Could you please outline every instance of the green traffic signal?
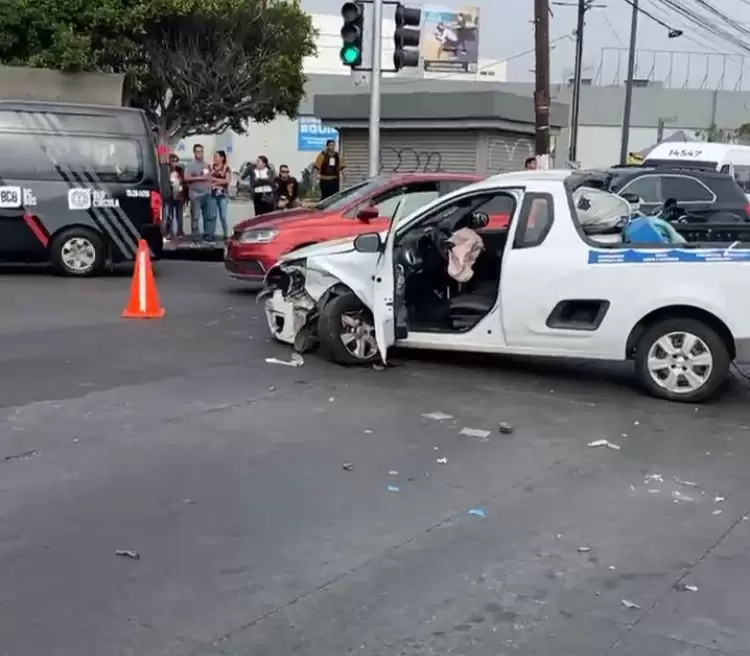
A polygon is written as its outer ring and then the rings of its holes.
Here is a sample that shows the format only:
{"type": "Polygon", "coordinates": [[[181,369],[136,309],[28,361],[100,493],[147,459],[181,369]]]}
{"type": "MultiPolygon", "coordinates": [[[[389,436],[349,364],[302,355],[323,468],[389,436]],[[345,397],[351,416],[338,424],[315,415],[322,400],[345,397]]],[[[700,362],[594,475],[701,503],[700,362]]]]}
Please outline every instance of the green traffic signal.
{"type": "Polygon", "coordinates": [[[353,65],[357,63],[360,58],[360,49],[353,45],[347,45],[342,48],[340,55],[341,59],[345,64],[349,65],[353,65]]]}

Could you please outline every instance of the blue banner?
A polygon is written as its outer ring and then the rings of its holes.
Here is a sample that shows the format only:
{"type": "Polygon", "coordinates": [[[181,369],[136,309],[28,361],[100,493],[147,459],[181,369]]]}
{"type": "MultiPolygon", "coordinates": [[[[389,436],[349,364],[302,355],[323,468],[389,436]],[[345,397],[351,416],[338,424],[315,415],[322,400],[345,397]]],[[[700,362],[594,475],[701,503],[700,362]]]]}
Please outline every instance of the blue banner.
{"type": "Polygon", "coordinates": [[[333,139],[338,143],[339,133],[335,128],[329,126],[323,125],[319,118],[312,116],[302,116],[298,118],[298,151],[315,152],[324,150],[326,141],[333,139]]]}
{"type": "Polygon", "coordinates": [[[693,249],[628,249],[606,250],[589,250],[588,264],[604,264],[667,263],[699,263],[722,262],[750,262],[750,249],[716,248],[693,249]]]}

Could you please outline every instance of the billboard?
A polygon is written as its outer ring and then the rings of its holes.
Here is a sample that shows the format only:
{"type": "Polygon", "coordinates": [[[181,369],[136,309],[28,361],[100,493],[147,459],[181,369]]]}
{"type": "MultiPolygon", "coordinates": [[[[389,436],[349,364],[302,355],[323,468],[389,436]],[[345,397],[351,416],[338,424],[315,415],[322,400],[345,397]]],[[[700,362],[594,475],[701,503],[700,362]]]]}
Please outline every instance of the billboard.
{"type": "Polygon", "coordinates": [[[331,140],[338,142],[338,131],[334,128],[323,124],[319,118],[312,116],[300,116],[298,119],[298,131],[297,150],[300,151],[314,152],[324,150],[326,141],[331,140]]]}
{"type": "Polygon", "coordinates": [[[421,35],[420,48],[424,71],[428,73],[476,73],[478,61],[479,7],[469,6],[453,9],[444,6],[428,5],[423,10],[424,17],[421,35]]]}

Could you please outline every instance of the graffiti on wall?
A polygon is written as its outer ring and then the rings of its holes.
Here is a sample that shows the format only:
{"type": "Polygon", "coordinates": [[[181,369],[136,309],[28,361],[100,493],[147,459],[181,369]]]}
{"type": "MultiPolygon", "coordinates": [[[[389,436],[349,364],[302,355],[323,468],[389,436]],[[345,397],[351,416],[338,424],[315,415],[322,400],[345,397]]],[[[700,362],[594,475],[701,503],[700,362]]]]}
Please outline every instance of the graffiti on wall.
{"type": "Polygon", "coordinates": [[[442,154],[437,150],[427,151],[407,147],[399,148],[389,146],[380,149],[380,173],[435,173],[443,171],[442,154]]]}

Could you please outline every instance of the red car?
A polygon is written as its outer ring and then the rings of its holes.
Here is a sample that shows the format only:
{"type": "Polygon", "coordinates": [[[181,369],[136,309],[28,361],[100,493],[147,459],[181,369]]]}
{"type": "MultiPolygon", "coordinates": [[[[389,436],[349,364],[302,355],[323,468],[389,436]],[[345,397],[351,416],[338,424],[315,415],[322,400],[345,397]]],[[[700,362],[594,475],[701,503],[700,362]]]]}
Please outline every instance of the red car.
{"type": "MultiPolygon", "coordinates": [[[[385,230],[392,219],[408,215],[438,197],[484,178],[477,175],[438,173],[402,174],[375,177],[348,188],[318,203],[313,208],[298,208],[274,212],[242,221],[235,226],[233,234],[227,245],[225,266],[231,277],[253,282],[262,282],[267,270],[275,264],[281,255],[304,246],[339,238],[356,236],[361,233],[385,230]]],[[[498,221],[508,223],[508,214],[491,215],[492,227],[498,227],[498,221]]]]}

